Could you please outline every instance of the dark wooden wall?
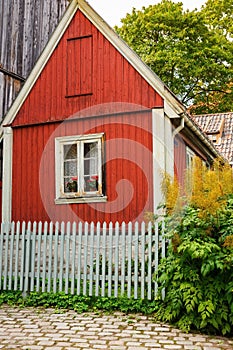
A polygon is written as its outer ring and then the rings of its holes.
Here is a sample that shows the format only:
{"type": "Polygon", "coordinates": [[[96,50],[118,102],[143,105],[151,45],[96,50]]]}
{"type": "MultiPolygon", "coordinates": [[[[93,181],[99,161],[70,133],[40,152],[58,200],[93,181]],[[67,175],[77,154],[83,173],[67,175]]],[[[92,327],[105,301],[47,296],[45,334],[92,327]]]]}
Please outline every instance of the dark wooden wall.
{"type": "Polygon", "coordinates": [[[0,119],[1,121],[15,98],[25,79],[29,74],[40,54],[48,41],[48,40],[58,23],[69,3],[69,0],[0,0],[0,90],[0,119]]]}

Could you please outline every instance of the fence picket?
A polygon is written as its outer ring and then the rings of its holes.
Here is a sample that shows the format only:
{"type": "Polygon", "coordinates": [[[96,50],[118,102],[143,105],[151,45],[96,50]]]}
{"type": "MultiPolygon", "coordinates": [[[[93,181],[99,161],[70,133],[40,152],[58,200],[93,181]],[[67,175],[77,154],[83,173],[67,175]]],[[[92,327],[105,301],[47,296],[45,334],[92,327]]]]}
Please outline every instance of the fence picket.
{"type": "Polygon", "coordinates": [[[37,238],[38,240],[38,244],[37,253],[38,251],[37,260],[37,265],[36,282],[36,291],[39,292],[40,288],[40,275],[41,257],[41,248],[42,230],[42,222],[40,221],[38,225],[38,234],[37,238]]]}
{"type": "Polygon", "coordinates": [[[60,256],[59,273],[59,290],[60,292],[63,291],[63,277],[64,259],[64,249],[65,231],[65,224],[66,223],[62,222],[60,228],[60,256]]]}
{"type": "Polygon", "coordinates": [[[104,222],[103,225],[103,234],[102,251],[102,259],[101,264],[102,262],[102,267],[101,272],[102,274],[101,279],[102,277],[101,286],[101,296],[104,297],[105,295],[105,287],[106,269],[106,231],[107,227],[106,226],[106,222],[104,222]]]}
{"type": "Polygon", "coordinates": [[[71,294],[74,294],[75,288],[75,260],[76,242],[76,224],[77,223],[73,222],[72,227],[72,235],[71,239],[72,243],[71,262],[71,294]]]}
{"type": "Polygon", "coordinates": [[[44,224],[44,233],[43,238],[44,236],[43,249],[43,258],[42,275],[42,292],[45,292],[46,288],[46,268],[47,246],[48,227],[48,223],[46,221],[44,224]]]}
{"type": "Polygon", "coordinates": [[[19,261],[19,251],[20,233],[20,223],[18,220],[16,227],[16,239],[14,255],[15,255],[15,260],[14,277],[14,290],[16,291],[18,288],[18,279],[19,261]]]}
{"type": "Polygon", "coordinates": [[[35,273],[35,263],[36,253],[35,249],[36,245],[36,240],[37,224],[35,221],[33,224],[33,229],[32,234],[30,238],[31,240],[31,245],[30,258],[31,264],[30,262],[31,269],[30,274],[31,272],[30,285],[30,291],[34,291],[34,287],[35,279],[34,281],[35,273]]]}
{"type": "Polygon", "coordinates": [[[66,246],[65,263],[65,293],[68,294],[69,284],[69,272],[70,254],[70,222],[68,222],[67,225],[66,234],[65,239],[66,237],[66,246]]]}
{"type": "Polygon", "coordinates": [[[128,263],[127,280],[127,295],[129,299],[131,295],[131,287],[132,281],[131,277],[132,273],[131,268],[132,270],[132,224],[133,223],[129,222],[128,227],[128,242],[127,246],[128,254],[128,263]]]}
{"type": "Polygon", "coordinates": [[[84,227],[84,242],[83,249],[84,253],[83,266],[83,295],[87,295],[87,274],[88,256],[88,246],[89,248],[88,241],[88,226],[89,226],[87,222],[85,222],[84,227]]]}
{"type": "MultiPolygon", "coordinates": [[[[164,235],[165,226],[162,221],[162,237],[160,234],[158,222],[150,223],[146,226],[143,221],[139,227],[139,223],[115,223],[96,223],[77,223],[52,223],[32,222],[26,223],[2,223],[0,237],[0,290],[20,290],[25,294],[30,291],[54,292],[63,291],[67,294],[88,295],[115,297],[126,294],[128,298],[151,299],[158,291],[158,282],[152,279],[159,265],[160,258],[166,256],[166,241],[164,235]]],[[[161,296],[165,296],[164,289],[161,296]]]]}
{"type": "Polygon", "coordinates": [[[141,285],[140,283],[141,289],[141,299],[144,299],[145,297],[145,222],[142,222],[141,227],[141,264],[140,268],[141,272],[140,275],[141,281],[140,279],[141,285]]]}
{"type": "Polygon", "coordinates": [[[111,297],[112,291],[112,267],[113,249],[113,227],[112,222],[110,222],[109,226],[109,230],[108,243],[109,241],[108,248],[108,283],[108,297],[111,297]]]}
{"type": "Polygon", "coordinates": [[[95,290],[95,296],[99,296],[99,292],[100,274],[100,233],[101,235],[100,228],[100,222],[97,223],[96,232],[96,253],[95,270],[96,279],[95,290]]]}
{"type": "Polygon", "coordinates": [[[55,227],[54,245],[54,257],[53,280],[53,292],[56,293],[57,289],[58,271],[58,249],[59,231],[59,224],[60,223],[56,222],[55,227]]]}
{"type": "Polygon", "coordinates": [[[152,275],[152,228],[151,221],[148,225],[148,260],[148,269],[147,274],[148,272],[147,281],[148,286],[147,293],[148,300],[151,300],[152,294],[152,285],[151,281],[152,275]]]}
{"type": "Polygon", "coordinates": [[[78,267],[77,276],[77,294],[79,295],[81,292],[81,270],[82,252],[82,222],[79,223],[78,236],[78,262],[77,269],[78,267]]]}
{"type": "MultiPolygon", "coordinates": [[[[158,222],[156,222],[154,223],[155,231],[155,245],[154,256],[155,272],[158,268],[159,262],[159,231],[158,222]]],[[[157,294],[158,289],[158,285],[157,280],[155,280],[154,285],[155,294],[157,294]]]]}
{"type": "Polygon", "coordinates": [[[13,249],[14,249],[15,231],[15,224],[13,221],[11,224],[10,247],[9,258],[9,271],[8,286],[8,290],[11,290],[12,288],[13,269],[13,264],[14,254],[13,249]]]}
{"type": "Polygon", "coordinates": [[[25,240],[26,228],[26,224],[24,221],[22,224],[22,231],[21,248],[21,252],[22,252],[21,256],[20,273],[20,291],[23,291],[24,285],[24,273],[25,255],[25,240]]]}
{"type": "Polygon", "coordinates": [[[121,261],[121,296],[123,296],[125,291],[125,276],[126,268],[125,270],[126,260],[126,225],[124,221],[122,224],[122,230],[121,235],[122,233],[121,246],[121,250],[122,254],[121,261]]]}
{"type": "Polygon", "coordinates": [[[30,262],[31,244],[31,222],[29,221],[27,226],[26,235],[26,248],[25,265],[25,270],[24,268],[25,274],[24,291],[25,294],[28,290],[29,285],[30,269],[30,262]]]}
{"type": "Polygon", "coordinates": [[[134,240],[135,244],[134,259],[134,299],[137,299],[138,297],[138,269],[139,251],[139,245],[138,238],[139,240],[138,229],[138,223],[136,222],[134,227],[135,229],[135,233],[134,240]]]}
{"type": "MultiPolygon", "coordinates": [[[[166,255],[166,240],[164,236],[165,228],[165,223],[163,220],[162,225],[162,238],[161,236],[162,240],[162,257],[163,259],[166,255]]],[[[164,300],[165,296],[165,290],[163,287],[162,293],[162,297],[164,300]]]]}
{"type": "Polygon", "coordinates": [[[50,222],[49,230],[49,234],[48,239],[49,239],[48,248],[49,249],[48,252],[48,270],[47,275],[48,273],[47,282],[47,292],[50,292],[51,290],[52,271],[52,269],[53,253],[52,255],[53,247],[53,226],[54,226],[52,222],[50,222]]]}
{"type": "Polygon", "coordinates": [[[118,289],[119,271],[119,224],[120,223],[116,222],[115,227],[115,240],[114,245],[115,249],[114,264],[115,267],[114,272],[114,297],[117,297],[118,295],[118,289]]]}
{"type": "Polygon", "coordinates": [[[92,222],[90,226],[90,257],[90,261],[89,270],[90,268],[89,275],[90,275],[89,282],[89,296],[92,296],[93,294],[93,271],[94,253],[94,223],[92,222]]]}

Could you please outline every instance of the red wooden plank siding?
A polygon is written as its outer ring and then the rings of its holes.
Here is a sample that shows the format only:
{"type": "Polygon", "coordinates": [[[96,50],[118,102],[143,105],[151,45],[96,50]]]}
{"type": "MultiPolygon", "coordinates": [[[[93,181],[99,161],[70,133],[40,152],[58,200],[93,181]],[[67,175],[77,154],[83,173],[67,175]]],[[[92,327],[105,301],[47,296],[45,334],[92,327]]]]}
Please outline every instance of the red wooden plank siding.
{"type": "MultiPolygon", "coordinates": [[[[82,13],[78,11],[66,32],[55,50],[37,82],[28,97],[15,120],[13,125],[21,125],[37,123],[56,119],[60,120],[78,111],[86,108],[90,106],[110,102],[117,102],[119,101],[140,104],[149,108],[156,106],[163,106],[163,102],[161,98],[153,89],[139,74],[103,36],[86,18],[82,13]],[[72,98],[66,98],[66,65],[67,39],[92,35],[93,47],[93,65],[92,69],[93,75],[92,79],[93,83],[93,96],[79,96],[72,98]]],[[[75,64],[72,58],[70,64],[75,64]]]]}
{"type": "Polygon", "coordinates": [[[149,183],[152,183],[152,139],[150,134],[151,126],[151,111],[129,115],[112,116],[108,118],[90,119],[83,119],[79,121],[72,121],[61,125],[55,124],[50,124],[42,126],[21,128],[14,128],[14,155],[13,190],[13,220],[20,220],[56,220],[73,220],[78,218],[82,220],[92,221],[124,221],[133,220],[137,218],[142,219],[145,212],[153,210],[153,192],[149,187],[149,183]],[[104,132],[106,136],[106,194],[108,198],[108,203],[86,204],[54,205],[55,193],[54,180],[55,176],[54,149],[54,136],[71,135],[86,133],[97,133],[104,132]],[[126,186],[122,188],[121,196],[117,196],[117,183],[123,179],[127,181],[126,186]],[[116,208],[113,201],[121,201],[122,209],[116,208]],[[133,189],[133,198],[128,204],[130,190],[133,189]],[[41,160],[45,162],[45,167],[40,169],[41,160]],[[43,149],[49,140],[50,147],[43,149]],[[143,128],[137,128],[138,123],[143,128]],[[15,190],[20,188],[20,191],[15,190]]]}
{"type": "Polygon", "coordinates": [[[92,67],[93,63],[92,42],[92,36],[88,36],[86,37],[81,37],[69,39],[67,42],[67,56],[66,67],[67,71],[66,82],[66,97],[73,97],[83,95],[92,94],[92,67]]]}
{"type": "Polygon", "coordinates": [[[183,140],[180,136],[176,136],[174,142],[174,170],[175,176],[176,176],[181,187],[184,188],[185,182],[186,159],[186,146],[183,140]]]}

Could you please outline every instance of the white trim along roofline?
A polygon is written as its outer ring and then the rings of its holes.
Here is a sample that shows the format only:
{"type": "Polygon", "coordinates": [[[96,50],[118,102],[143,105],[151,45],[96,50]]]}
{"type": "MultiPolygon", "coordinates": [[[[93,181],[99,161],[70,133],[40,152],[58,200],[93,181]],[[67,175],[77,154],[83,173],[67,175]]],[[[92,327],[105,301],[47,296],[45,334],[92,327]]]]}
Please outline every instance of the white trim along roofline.
{"type": "Polygon", "coordinates": [[[185,122],[205,144],[217,157],[219,154],[215,148],[200,129],[196,125],[187,115],[186,108],[177,97],[162,81],[139,57],[120,37],[102,18],[85,0],[71,0],[69,5],[63,16],[39,58],[19,93],[2,122],[0,126],[0,136],[2,135],[4,126],[8,126],[13,122],[18,112],[34,85],[42,71],[55,49],[78,9],[86,16],[109,41],[123,56],[138,72],[148,83],[156,91],[157,91],[164,100],[164,113],[170,118],[179,118],[183,115],[185,122]]]}
{"type": "Polygon", "coordinates": [[[61,38],[71,21],[78,8],[78,4],[76,0],[73,0],[68,7],[58,25],[52,35],[41,54],[34,67],[29,75],[20,91],[1,124],[1,128],[0,133],[1,135],[3,133],[2,126],[11,124],[14,120],[18,112],[37,80],[42,71],[55,49],[61,38]]]}

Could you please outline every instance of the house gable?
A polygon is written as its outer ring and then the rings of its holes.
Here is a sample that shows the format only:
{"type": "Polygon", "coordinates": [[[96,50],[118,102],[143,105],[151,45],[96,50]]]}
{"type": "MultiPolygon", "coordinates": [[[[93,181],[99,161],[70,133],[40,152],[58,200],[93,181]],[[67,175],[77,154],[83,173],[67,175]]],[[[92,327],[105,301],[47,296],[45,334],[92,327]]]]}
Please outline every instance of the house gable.
{"type": "Polygon", "coordinates": [[[163,107],[163,100],[160,96],[130,64],[121,54],[86,17],[79,8],[71,22],[28,96],[13,123],[13,126],[41,123],[57,120],[61,121],[77,112],[94,105],[99,105],[111,102],[127,102],[151,108],[155,106],[163,107]]]}

